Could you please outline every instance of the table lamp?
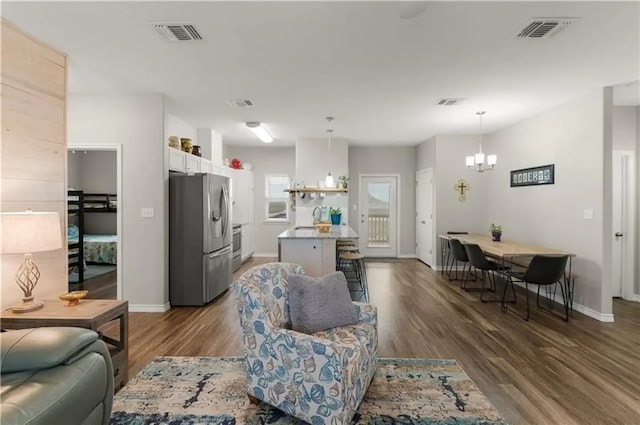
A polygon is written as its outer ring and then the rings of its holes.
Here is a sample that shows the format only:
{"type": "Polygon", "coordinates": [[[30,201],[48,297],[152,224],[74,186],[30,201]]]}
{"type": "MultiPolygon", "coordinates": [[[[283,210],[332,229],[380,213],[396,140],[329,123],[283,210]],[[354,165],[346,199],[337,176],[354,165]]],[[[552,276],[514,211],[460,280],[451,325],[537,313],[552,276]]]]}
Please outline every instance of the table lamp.
{"type": "Polygon", "coordinates": [[[22,290],[24,294],[23,303],[12,307],[12,312],[21,313],[37,310],[43,307],[44,302],[34,300],[33,292],[40,276],[39,269],[32,260],[32,253],[55,250],[62,247],[60,220],[59,214],[55,212],[35,212],[28,210],[24,212],[18,212],[2,213],[2,243],[1,250],[3,254],[24,254],[24,259],[16,274],[16,283],[22,290]]]}

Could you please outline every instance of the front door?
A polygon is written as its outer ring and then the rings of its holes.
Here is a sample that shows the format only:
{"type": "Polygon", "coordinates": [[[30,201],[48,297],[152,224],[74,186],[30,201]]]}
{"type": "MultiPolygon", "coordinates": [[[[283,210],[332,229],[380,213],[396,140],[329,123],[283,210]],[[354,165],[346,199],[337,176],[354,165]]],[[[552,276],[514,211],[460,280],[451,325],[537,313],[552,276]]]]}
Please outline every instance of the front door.
{"type": "Polygon", "coordinates": [[[419,260],[430,266],[433,265],[433,203],[433,182],[432,184],[433,172],[432,168],[424,171],[419,171],[416,176],[416,253],[419,260]]]}
{"type": "Polygon", "coordinates": [[[397,257],[397,180],[398,176],[372,176],[360,175],[360,250],[366,257],[397,257]]]}

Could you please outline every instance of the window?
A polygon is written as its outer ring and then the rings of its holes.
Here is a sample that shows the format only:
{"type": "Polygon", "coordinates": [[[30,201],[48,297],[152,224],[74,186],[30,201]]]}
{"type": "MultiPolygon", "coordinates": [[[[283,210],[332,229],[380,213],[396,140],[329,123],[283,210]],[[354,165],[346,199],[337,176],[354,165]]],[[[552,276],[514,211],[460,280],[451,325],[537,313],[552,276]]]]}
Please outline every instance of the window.
{"type": "Polygon", "coordinates": [[[265,183],[266,209],[266,221],[289,221],[289,194],[285,190],[289,188],[289,175],[266,175],[265,183]]]}

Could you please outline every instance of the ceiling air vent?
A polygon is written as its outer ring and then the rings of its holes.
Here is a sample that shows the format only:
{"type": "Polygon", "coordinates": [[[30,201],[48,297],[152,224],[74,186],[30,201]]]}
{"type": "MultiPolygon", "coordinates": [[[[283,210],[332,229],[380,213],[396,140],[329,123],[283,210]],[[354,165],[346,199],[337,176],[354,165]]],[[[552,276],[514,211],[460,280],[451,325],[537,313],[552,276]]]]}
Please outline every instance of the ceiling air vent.
{"type": "Polygon", "coordinates": [[[461,98],[441,98],[437,103],[438,106],[456,106],[461,104],[467,99],[461,98]]]}
{"type": "Polygon", "coordinates": [[[255,105],[254,104],[251,100],[247,99],[233,99],[229,100],[225,100],[225,101],[228,105],[229,106],[233,108],[245,108],[252,107],[255,105]]]}
{"type": "Polygon", "coordinates": [[[191,41],[202,40],[202,37],[194,24],[177,24],[173,23],[171,24],[154,24],[155,29],[161,36],[167,40],[175,42],[176,41],[191,41]]]}
{"type": "Polygon", "coordinates": [[[527,38],[538,39],[549,38],[557,34],[574,22],[578,20],[578,18],[533,18],[516,34],[515,38],[527,38]]]}

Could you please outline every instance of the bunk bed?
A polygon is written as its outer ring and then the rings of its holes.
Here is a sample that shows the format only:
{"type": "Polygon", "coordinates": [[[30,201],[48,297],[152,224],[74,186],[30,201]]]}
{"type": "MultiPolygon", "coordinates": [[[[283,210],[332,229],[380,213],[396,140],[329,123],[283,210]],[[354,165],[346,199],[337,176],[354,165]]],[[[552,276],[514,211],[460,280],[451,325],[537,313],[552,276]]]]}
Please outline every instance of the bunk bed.
{"type": "Polygon", "coordinates": [[[68,224],[69,228],[68,233],[68,267],[70,290],[77,289],[70,286],[74,283],[82,283],[84,280],[84,262],[83,258],[84,246],[84,195],[83,191],[73,190],[68,190],[67,202],[68,224]],[[78,280],[71,282],[71,273],[78,273],[78,280]]]}
{"type": "Polygon", "coordinates": [[[69,261],[70,289],[80,289],[73,288],[74,284],[82,284],[87,277],[87,263],[94,264],[117,265],[117,236],[109,234],[87,234],[85,227],[87,214],[96,213],[117,213],[117,195],[105,193],[86,193],[76,190],[68,190],[69,232],[68,236],[69,246],[69,261]],[[74,278],[77,273],[77,279],[74,278]]]}

